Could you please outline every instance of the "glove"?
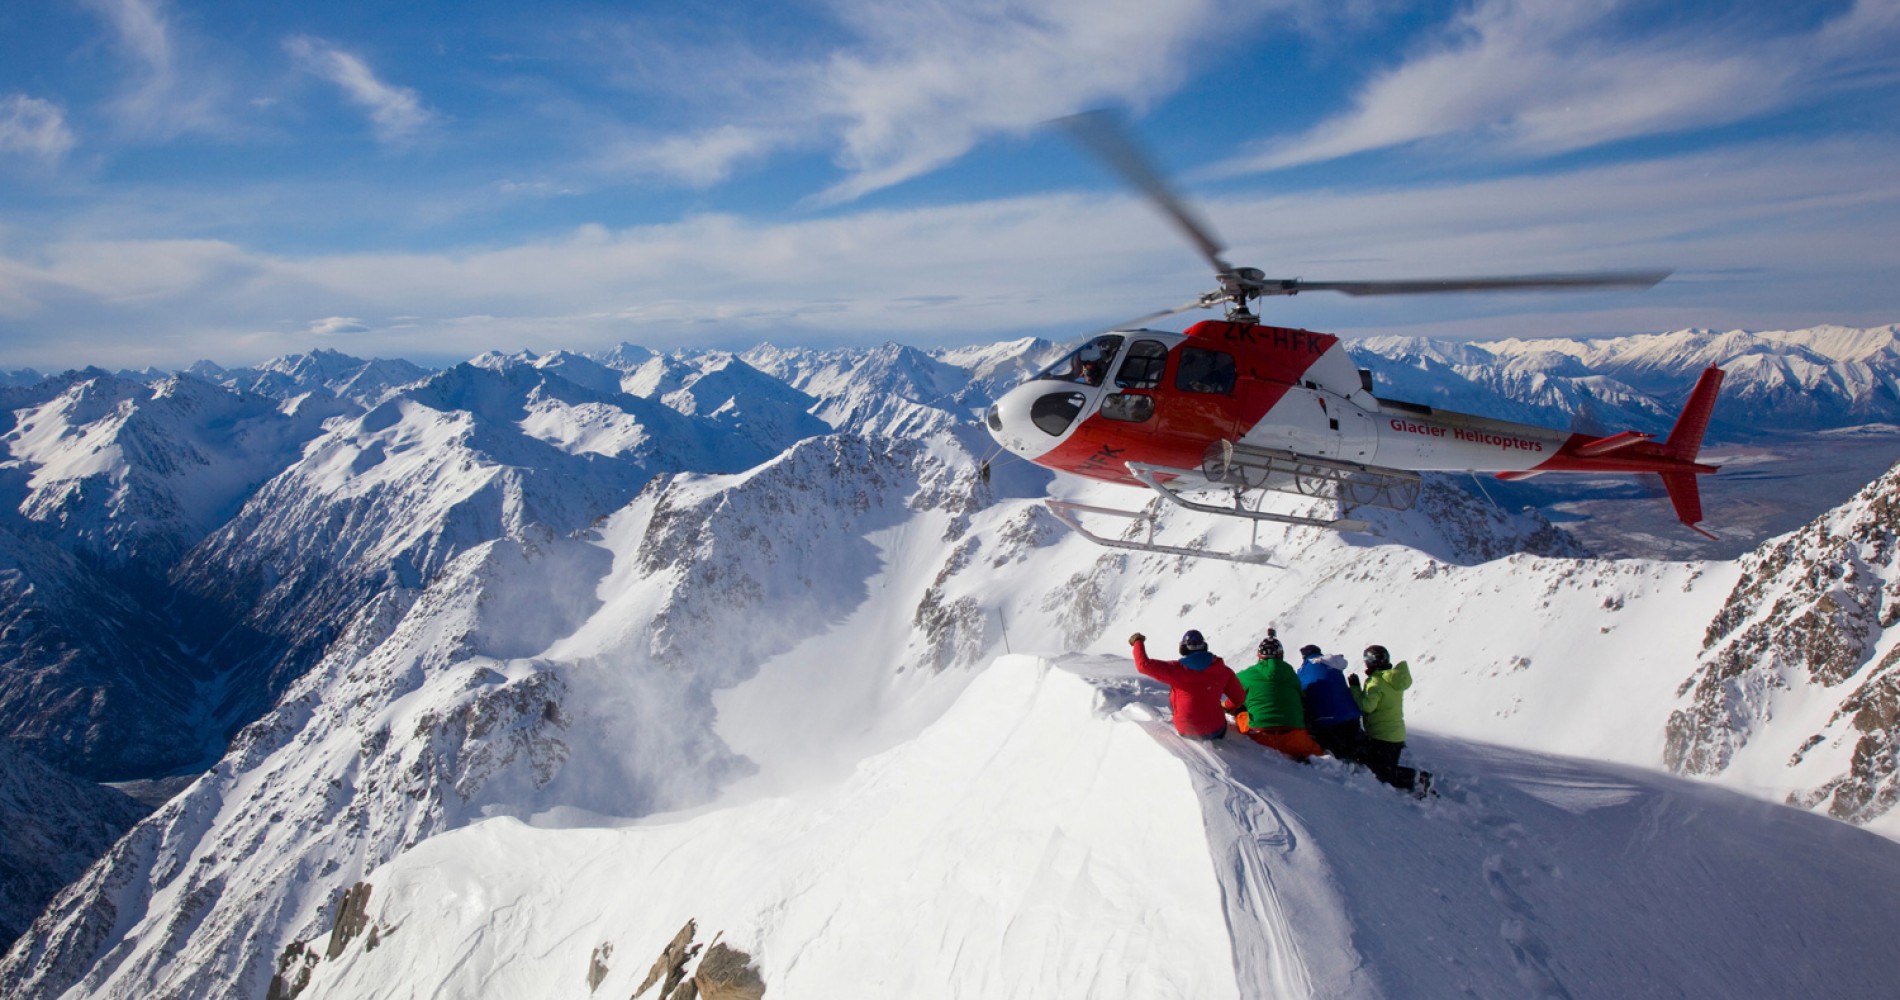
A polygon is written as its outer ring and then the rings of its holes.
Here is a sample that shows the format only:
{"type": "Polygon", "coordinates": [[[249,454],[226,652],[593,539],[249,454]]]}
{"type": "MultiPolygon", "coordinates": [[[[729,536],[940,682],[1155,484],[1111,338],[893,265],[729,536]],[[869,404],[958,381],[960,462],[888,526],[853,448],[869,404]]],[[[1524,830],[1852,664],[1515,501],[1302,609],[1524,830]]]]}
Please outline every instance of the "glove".
{"type": "Polygon", "coordinates": [[[1361,681],[1357,673],[1348,674],[1348,684],[1353,689],[1358,691],[1361,687],[1361,681]]]}
{"type": "Polygon", "coordinates": [[[1145,635],[1139,632],[1134,632],[1129,639],[1129,643],[1131,646],[1145,642],[1145,635]]]}

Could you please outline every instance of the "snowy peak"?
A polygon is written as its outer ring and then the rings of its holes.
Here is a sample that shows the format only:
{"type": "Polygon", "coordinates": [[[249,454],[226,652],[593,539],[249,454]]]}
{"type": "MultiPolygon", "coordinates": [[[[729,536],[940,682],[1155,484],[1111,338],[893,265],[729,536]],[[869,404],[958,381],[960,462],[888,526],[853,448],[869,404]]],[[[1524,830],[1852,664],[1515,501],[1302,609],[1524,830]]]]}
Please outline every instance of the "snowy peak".
{"type": "Polygon", "coordinates": [[[374,359],[367,361],[330,349],[318,349],[307,353],[285,355],[252,368],[225,369],[209,362],[200,362],[190,370],[194,373],[225,386],[284,400],[321,390],[362,406],[373,406],[395,389],[427,376],[428,371],[405,360],[374,359]]]}
{"type": "Polygon", "coordinates": [[[42,404],[13,411],[14,425],[0,440],[10,457],[9,468],[26,478],[19,513],[80,553],[108,565],[141,567],[147,574],[157,574],[226,519],[253,490],[294,457],[319,428],[314,418],[285,415],[267,398],[225,390],[192,376],[178,374],[148,385],[90,371],[74,374],[63,390],[42,404]]]}

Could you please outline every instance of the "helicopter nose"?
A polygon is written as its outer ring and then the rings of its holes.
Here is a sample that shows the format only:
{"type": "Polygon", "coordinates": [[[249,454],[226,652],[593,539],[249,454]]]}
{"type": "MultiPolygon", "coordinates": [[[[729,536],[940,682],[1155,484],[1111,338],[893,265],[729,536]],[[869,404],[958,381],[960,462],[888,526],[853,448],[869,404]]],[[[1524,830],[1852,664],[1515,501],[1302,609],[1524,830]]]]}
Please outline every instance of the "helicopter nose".
{"type": "Polygon", "coordinates": [[[995,402],[985,414],[985,423],[993,439],[1004,448],[1021,456],[1032,459],[1048,451],[1062,439],[1086,406],[1088,397],[1073,387],[1041,380],[1017,387],[995,402]]]}

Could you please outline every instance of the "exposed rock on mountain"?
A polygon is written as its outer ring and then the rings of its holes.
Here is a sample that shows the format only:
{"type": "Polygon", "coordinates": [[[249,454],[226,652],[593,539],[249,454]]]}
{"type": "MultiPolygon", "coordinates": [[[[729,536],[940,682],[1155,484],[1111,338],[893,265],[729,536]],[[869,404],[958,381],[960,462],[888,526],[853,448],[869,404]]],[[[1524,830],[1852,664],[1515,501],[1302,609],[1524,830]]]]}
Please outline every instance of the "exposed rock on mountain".
{"type": "Polygon", "coordinates": [[[1700,670],[1681,689],[1683,705],[1669,717],[1665,762],[1676,771],[1703,775],[1723,773],[1748,753],[1748,774],[1797,788],[1790,798],[1859,823],[1886,813],[1900,798],[1900,747],[1895,744],[1893,721],[1899,716],[1900,597],[1900,465],[1838,509],[1743,558],[1741,580],[1708,628],[1700,670]]]}

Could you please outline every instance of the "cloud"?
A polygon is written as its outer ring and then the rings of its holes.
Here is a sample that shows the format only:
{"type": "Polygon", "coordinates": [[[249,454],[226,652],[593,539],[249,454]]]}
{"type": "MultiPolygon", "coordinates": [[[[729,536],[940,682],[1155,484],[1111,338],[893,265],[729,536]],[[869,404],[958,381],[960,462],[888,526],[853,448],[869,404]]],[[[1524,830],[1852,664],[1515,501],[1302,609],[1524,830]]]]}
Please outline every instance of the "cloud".
{"type": "Polygon", "coordinates": [[[23,94],[0,95],[0,154],[16,153],[38,158],[50,162],[57,162],[74,144],[75,138],[66,125],[62,110],[55,104],[23,94]]]}
{"type": "MultiPolygon", "coordinates": [[[[235,364],[309,347],[321,326],[339,334],[357,317],[416,317],[350,334],[354,349],[427,360],[535,346],[583,349],[629,340],[653,346],[874,342],[964,343],[1029,332],[1065,337],[1184,300],[1212,286],[1203,264],[1137,197],[1066,195],[767,222],[720,214],[616,231],[594,225],[516,246],[435,253],[268,254],[223,241],[60,240],[0,256],[0,366],[81,364],[111,357],[115,364],[180,364],[202,357],[235,364]]],[[[1891,235],[1900,222],[1900,142],[1833,140],[1793,148],[1771,145],[1687,157],[1428,187],[1212,200],[1206,207],[1236,241],[1228,256],[1277,276],[1340,279],[1676,266],[1677,276],[1646,293],[1419,297],[1374,301],[1310,295],[1265,304],[1271,322],[1341,332],[1622,332],[1695,326],[1872,325],[1900,320],[1891,280],[1891,235]]]]}
{"type": "Polygon", "coordinates": [[[786,143],[787,136],[773,129],[730,125],[722,125],[696,133],[655,138],[648,136],[618,141],[597,160],[597,169],[612,173],[627,171],[665,175],[702,189],[727,180],[743,162],[762,158],[786,143]]]}
{"type": "Polygon", "coordinates": [[[369,332],[370,328],[354,317],[331,316],[312,322],[307,329],[313,336],[324,337],[344,333],[362,333],[369,332]]]}
{"type": "Polygon", "coordinates": [[[1745,36],[1746,18],[1634,33],[1619,23],[1653,17],[1640,0],[1581,5],[1564,0],[1483,0],[1452,21],[1438,41],[1410,60],[1369,80],[1349,111],[1292,138],[1271,143],[1212,171],[1226,175],[1264,171],[1413,143],[1456,140],[1462,148],[1531,156],[1555,154],[1637,137],[1722,126],[1795,105],[1891,64],[1891,43],[1900,38],[1893,0],[1862,0],[1846,13],[1804,33],[1745,36]]]}
{"type": "Polygon", "coordinates": [[[385,142],[399,142],[412,138],[432,121],[434,116],[414,90],[388,84],[379,79],[362,59],[325,41],[307,36],[293,36],[283,41],[284,48],[304,70],[341,88],[347,98],[367,112],[379,139],[385,142]]]}
{"type": "Polygon", "coordinates": [[[1172,92],[1192,68],[1273,8],[1317,8],[1306,1],[1185,0],[1160,5],[1149,0],[989,0],[976,4],[893,4],[870,0],[831,0],[826,9],[837,30],[799,51],[817,55],[773,56],[749,44],[719,41],[684,47],[677,33],[627,31],[622,62],[637,67],[636,84],[695,103],[697,120],[715,119],[719,124],[628,144],[614,162],[704,185],[722,180],[745,164],[788,149],[828,149],[847,176],[817,198],[833,205],[909,180],[955,159],[986,138],[1026,132],[1055,117],[1102,104],[1145,106],[1172,92]],[[694,93],[681,93],[682,81],[691,81],[694,93]]]}
{"type": "Polygon", "coordinates": [[[217,108],[221,99],[218,84],[206,70],[204,60],[193,60],[200,72],[188,76],[180,71],[179,41],[161,0],[82,0],[112,27],[118,46],[133,66],[129,87],[115,103],[114,110],[121,127],[136,135],[166,139],[190,132],[217,133],[229,128],[217,108]]]}

